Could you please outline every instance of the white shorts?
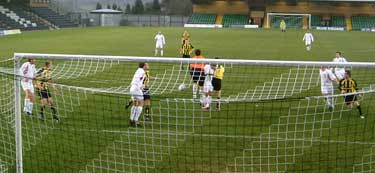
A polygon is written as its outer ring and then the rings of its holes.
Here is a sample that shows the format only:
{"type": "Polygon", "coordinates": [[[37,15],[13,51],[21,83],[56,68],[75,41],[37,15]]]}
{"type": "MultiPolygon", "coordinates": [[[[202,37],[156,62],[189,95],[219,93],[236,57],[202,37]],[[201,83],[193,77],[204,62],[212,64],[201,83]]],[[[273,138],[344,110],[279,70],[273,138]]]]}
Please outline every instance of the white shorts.
{"type": "Polygon", "coordinates": [[[143,101],[144,99],[142,90],[140,88],[134,87],[132,86],[130,89],[131,98],[132,100],[143,101]]]}
{"type": "Polygon", "coordinates": [[[163,46],[165,46],[161,43],[156,43],[156,49],[163,49],[163,46]]]}
{"type": "Polygon", "coordinates": [[[21,81],[21,85],[24,91],[29,90],[30,90],[31,93],[34,93],[34,87],[32,81],[28,81],[28,82],[21,81]]]}
{"type": "Polygon", "coordinates": [[[321,90],[322,94],[327,95],[333,95],[334,94],[334,90],[333,86],[321,86],[321,90]]]}
{"type": "Polygon", "coordinates": [[[206,93],[213,92],[213,86],[211,82],[205,82],[203,88],[203,92],[206,93]]]}
{"type": "Polygon", "coordinates": [[[305,44],[307,46],[312,44],[312,42],[310,41],[306,41],[305,44]]]}

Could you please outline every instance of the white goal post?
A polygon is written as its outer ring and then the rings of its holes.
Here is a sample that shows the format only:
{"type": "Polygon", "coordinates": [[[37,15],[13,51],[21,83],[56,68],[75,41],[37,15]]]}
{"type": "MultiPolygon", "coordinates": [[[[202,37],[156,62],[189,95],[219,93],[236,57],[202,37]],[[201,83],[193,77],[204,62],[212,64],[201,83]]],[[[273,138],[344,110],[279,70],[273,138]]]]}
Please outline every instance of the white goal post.
{"type": "Polygon", "coordinates": [[[308,28],[306,29],[311,29],[311,16],[312,16],[311,14],[295,13],[267,13],[266,22],[267,20],[266,27],[271,28],[271,22],[272,16],[298,16],[307,17],[308,21],[308,28]]]}
{"type": "MultiPolygon", "coordinates": [[[[92,62],[104,62],[103,66],[113,62],[123,65],[122,67],[127,67],[137,62],[147,62],[164,72],[164,70],[168,67],[160,64],[166,64],[176,66],[179,71],[181,71],[180,64],[202,63],[207,64],[218,64],[230,67],[233,65],[237,68],[244,68],[243,71],[232,70],[232,73],[239,73],[232,76],[234,82],[243,83],[250,82],[254,79],[249,73],[256,73],[253,75],[273,75],[272,83],[265,82],[263,86],[257,87],[263,89],[260,91],[255,90],[239,91],[241,96],[241,97],[230,95],[222,99],[232,99],[232,100],[245,98],[251,101],[256,100],[253,93],[260,92],[265,94],[259,96],[259,100],[273,99],[277,100],[287,97],[290,89],[293,95],[299,92],[310,90],[310,86],[316,88],[319,84],[319,68],[323,66],[351,68],[364,68],[365,70],[361,72],[361,76],[365,79],[371,78],[369,72],[375,73],[375,63],[365,62],[335,63],[337,62],[307,61],[283,61],[261,60],[224,59],[190,59],[176,58],[154,57],[117,56],[91,55],[48,54],[24,53],[14,53],[14,74],[15,78],[14,87],[15,102],[14,106],[15,126],[16,152],[16,165],[17,173],[22,173],[24,169],[23,162],[24,159],[22,141],[23,134],[21,109],[22,105],[21,96],[22,93],[20,79],[23,77],[18,74],[22,62],[26,59],[31,58],[39,60],[43,60],[72,61],[65,66],[70,66],[60,71],[67,70],[73,72],[77,69],[82,75],[81,78],[85,74],[79,66],[74,69],[74,63],[80,63],[77,61],[84,61],[84,64],[90,64],[90,69],[100,69],[99,65],[92,62]],[[271,71],[267,72],[267,70],[261,71],[253,71],[255,66],[270,67],[271,71]],[[250,80],[247,81],[242,81],[245,76],[250,80]],[[272,68],[281,68],[277,70],[272,71],[272,68]],[[292,75],[297,72],[301,74],[292,75]],[[243,73],[244,76],[238,76],[243,73]],[[283,72],[287,74],[279,74],[283,72]],[[267,85],[269,87],[263,87],[267,85]]],[[[178,134],[181,133],[178,129],[174,131],[168,128],[167,131],[161,127],[164,126],[172,126],[174,122],[168,121],[172,118],[178,119],[178,117],[182,115],[177,113],[180,111],[197,111],[194,107],[192,108],[185,105],[194,104],[197,102],[191,103],[186,99],[188,96],[181,94],[178,96],[171,96],[171,99],[162,100],[161,103],[167,105],[168,109],[170,105],[179,105],[177,104],[178,99],[185,99],[183,102],[185,107],[172,107],[169,109],[176,109],[176,113],[175,117],[170,116],[169,113],[174,111],[168,111],[168,115],[160,117],[159,121],[152,122],[156,124],[149,129],[145,128],[144,139],[154,139],[154,134],[161,134],[161,132],[168,132],[168,137],[166,140],[169,144],[181,140],[177,134],[176,136],[176,140],[173,135],[169,135],[169,133],[173,133],[178,134]],[[164,118],[168,120],[165,122],[164,118]],[[171,124],[166,124],[166,122],[171,124]]],[[[247,170],[248,164],[244,163],[250,156],[245,155],[248,150],[244,149],[243,157],[236,157],[234,161],[236,165],[234,169],[242,169],[247,170]]],[[[172,76],[169,78],[174,80],[166,80],[162,77],[161,81],[167,81],[168,85],[159,85],[168,87],[172,82],[181,81],[184,74],[188,74],[189,73],[174,73],[178,76],[172,76]]],[[[307,103],[307,107],[311,105],[316,107],[320,106],[325,107],[323,101],[315,103],[309,101],[308,99],[317,99],[324,100],[324,98],[314,95],[312,97],[304,99],[307,103]],[[322,105],[313,105],[318,103],[322,105]]],[[[139,170],[151,170],[156,168],[147,165],[141,168],[135,163],[129,162],[130,171],[134,167],[138,167],[139,170]]],[[[122,141],[122,140],[129,139],[137,134],[133,131],[131,131],[123,134],[127,134],[129,138],[121,138],[118,142],[120,145],[129,141],[122,141]]],[[[154,157],[159,155],[152,152],[144,151],[142,147],[134,149],[137,152],[145,152],[147,157],[151,155],[154,157]]],[[[185,122],[186,124],[180,124],[176,119],[176,124],[173,126],[192,126],[193,132],[196,124],[188,124],[189,122],[185,122]]],[[[113,155],[117,150],[110,148],[100,154],[104,155],[108,153],[113,155]]],[[[104,159],[99,159],[100,162],[113,162],[111,157],[103,157],[104,159]]],[[[120,153],[123,158],[127,158],[134,159],[132,155],[124,155],[128,152],[120,153]]],[[[370,88],[363,93],[374,93],[375,91],[372,84],[370,88]]],[[[125,77],[121,73],[122,71],[116,71],[117,77],[125,77]]],[[[92,172],[88,171],[91,167],[99,168],[88,164],[85,172],[92,172]]],[[[255,164],[250,168],[265,166],[261,164],[255,164]]],[[[278,168],[287,163],[277,163],[276,167],[278,168]]],[[[262,148],[251,148],[251,151],[263,150],[262,148]]],[[[270,128],[270,134],[276,133],[279,134],[279,131],[275,132],[270,128]]],[[[76,88],[80,89],[85,87],[73,86],[69,86],[72,88],[76,88]]],[[[159,145],[163,147],[175,147],[174,145],[168,146],[159,145]]],[[[319,114],[315,108],[313,114],[319,114]]],[[[190,135],[190,130],[188,134],[186,131],[183,135],[190,135]]],[[[261,137],[258,139],[267,141],[268,140],[261,137]]],[[[95,88],[95,91],[104,89],[101,88],[95,88]]],[[[295,109],[304,109],[299,106],[295,109]]],[[[366,82],[372,82],[372,80],[366,80],[366,82]]],[[[334,97],[342,97],[342,95],[338,95],[334,97]]],[[[304,145],[295,147],[305,147],[305,143],[304,145]]],[[[169,89],[164,87],[163,91],[169,89]]],[[[265,155],[260,154],[261,157],[265,157],[265,155]]],[[[275,157],[272,155],[268,155],[268,157],[275,157]]],[[[126,88],[120,91],[129,90],[126,88]]],[[[116,163],[122,160],[115,160],[116,163]]],[[[159,154],[164,154],[161,150],[159,154]]],[[[272,13],[276,15],[281,13],[272,13]]],[[[114,72],[107,76],[115,74],[114,72]]],[[[142,141],[138,142],[143,145],[142,141]]],[[[295,158],[295,156],[287,156],[295,158]]],[[[270,16],[267,13],[267,18],[270,16]]],[[[209,114],[201,114],[204,115],[211,115],[209,114]]],[[[305,117],[305,114],[300,115],[305,117]]],[[[211,117],[204,117],[208,119],[211,117]]],[[[282,147],[276,149],[283,149],[282,147]]],[[[92,161],[94,165],[96,162],[92,161]]],[[[120,165],[123,163],[117,163],[120,165]]],[[[269,163],[271,166],[273,163],[269,163]]],[[[228,73],[230,74],[230,69],[228,73]]]]}

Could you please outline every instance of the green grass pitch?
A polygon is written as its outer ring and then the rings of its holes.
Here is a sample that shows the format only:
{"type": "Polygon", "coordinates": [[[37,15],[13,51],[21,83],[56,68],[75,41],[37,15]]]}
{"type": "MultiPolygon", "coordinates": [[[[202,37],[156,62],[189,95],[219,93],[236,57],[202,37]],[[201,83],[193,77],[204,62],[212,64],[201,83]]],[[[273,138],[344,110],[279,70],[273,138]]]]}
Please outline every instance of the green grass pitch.
{"type": "MultiPolygon", "coordinates": [[[[59,94],[54,92],[62,119],[62,123],[40,122],[36,115],[32,118],[23,116],[24,164],[24,172],[209,172],[349,172],[370,170],[373,160],[375,140],[374,93],[368,94],[364,97],[362,106],[367,118],[362,121],[358,116],[356,110],[350,111],[338,104],[337,110],[331,113],[326,110],[323,100],[299,100],[307,96],[318,96],[320,88],[316,83],[309,88],[293,94],[284,100],[224,103],[221,112],[202,112],[197,103],[183,102],[175,102],[172,98],[191,98],[191,90],[168,92],[153,96],[153,122],[140,129],[128,129],[128,111],[123,108],[129,96],[121,94],[91,93],[64,87],[59,94]]],[[[192,43],[195,48],[202,49],[203,55],[208,58],[280,60],[313,61],[332,61],[336,51],[341,51],[348,60],[354,62],[373,62],[375,52],[374,33],[364,32],[345,32],[313,31],[316,40],[310,53],[306,51],[302,39],[304,32],[300,30],[289,30],[284,34],[278,30],[212,29],[185,29],[190,32],[192,43]]],[[[29,32],[11,36],[0,37],[0,67],[11,67],[10,63],[1,61],[11,58],[14,52],[100,55],[153,56],[155,43],[153,37],[160,30],[165,34],[167,44],[165,51],[165,57],[179,57],[180,38],[185,28],[109,27],[103,28],[66,29],[55,31],[29,32]]],[[[300,73],[288,73],[292,67],[274,67],[235,65],[227,65],[223,88],[223,97],[240,94],[248,90],[286,74],[302,77],[300,73]]],[[[135,69],[136,63],[120,63],[114,62],[103,70],[92,75],[82,75],[76,78],[56,80],[59,84],[71,86],[94,88],[106,88],[128,84],[135,69]]],[[[360,87],[366,87],[373,83],[375,69],[363,68],[352,68],[360,87]]],[[[154,74],[162,75],[165,70],[180,65],[155,63],[150,65],[154,74]]],[[[0,128],[0,139],[11,141],[10,134],[4,128],[0,128]]],[[[0,149],[0,154],[12,152],[6,151],[13,146],[3,145],[0,149]]],[[[15,165],[11,163],[8,167],[11,173],[15,170],[15,165]]],[[[5,101],[9,93],[1,92],[0,95],[5,101]]],[[[55,61],[55,66],[64,64],[64,61],[55,61]]],[[[176,79],[172,84],[180,83],[183,79],[176,79]]],[[[38,114],[38,102],[33,113],[38,114]]],[[[8,91],[3,82],[0,88],[8,91]]],[[[6,115],[4,114],[0,125],[3,125],[6,115]]],[[[159,81],[159,85],[168,83],[159,81]]],[[[165,86],[171,89],[177,86],[165,86]]],[[[39,61],[38,66],[42,65],[43,61],[39,61]]]]}

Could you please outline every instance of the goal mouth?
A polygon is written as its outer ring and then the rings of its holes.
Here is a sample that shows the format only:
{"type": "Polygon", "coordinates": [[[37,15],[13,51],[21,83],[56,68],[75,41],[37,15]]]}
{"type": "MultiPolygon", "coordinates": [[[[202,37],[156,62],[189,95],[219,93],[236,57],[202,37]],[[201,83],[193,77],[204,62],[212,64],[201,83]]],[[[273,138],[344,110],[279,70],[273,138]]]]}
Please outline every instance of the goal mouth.
{"type": "Polygon", "coordinates": [[[267,13],[267,19],[266,17],[267,24],[266,22],[266,27],[271,28],[280,28],[280,23],[283,19],[284,20],[286,24],[286,28],[294,28],[307,29],[311,29],[311,14],[288,13],[267,13]]]}

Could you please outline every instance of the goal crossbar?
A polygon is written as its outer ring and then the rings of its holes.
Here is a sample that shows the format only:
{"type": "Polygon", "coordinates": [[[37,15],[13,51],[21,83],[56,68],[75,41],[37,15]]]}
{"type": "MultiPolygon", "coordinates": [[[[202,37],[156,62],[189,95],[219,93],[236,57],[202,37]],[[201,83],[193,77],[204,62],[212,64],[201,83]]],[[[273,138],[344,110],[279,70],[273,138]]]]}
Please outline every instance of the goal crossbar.
{"type": "Polygon", "coordinates": [[[237,59],[195,59],[191,58],[191,59],[171,57],[153,57],[131,56],[117,56],[95,55],[83,55],[61,54],[46,54],[24,53],[15,53],[14,55],[15,61],[25,58],[41,59],[58,60],[99,60],[113,61],[124,62],[147,62],[170,63],[209,63],[224,64],[243,65],[266,66],[266,65],[273,66],[305,66],[309,67],[326,66],[334,66],[343,67],[347,66],[356,67],[375,67],[375,62],[360,62],[340,63],[328,61],[291,61],[269,60],[259,60],[237,59]]]}

